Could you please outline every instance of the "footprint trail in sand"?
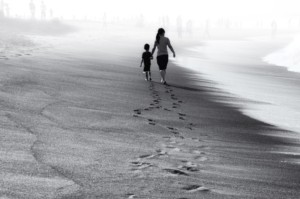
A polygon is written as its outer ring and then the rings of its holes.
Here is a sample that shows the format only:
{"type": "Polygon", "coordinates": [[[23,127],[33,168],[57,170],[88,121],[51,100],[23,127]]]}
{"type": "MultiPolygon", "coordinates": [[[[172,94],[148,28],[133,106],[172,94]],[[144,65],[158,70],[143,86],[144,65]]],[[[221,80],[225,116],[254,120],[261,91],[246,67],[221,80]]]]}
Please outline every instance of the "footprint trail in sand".
{"type": "MultiPolygon", "coordinates": [[[[157,132],[164,131],[169,132],[168,137],[164,134],[161,139],[160,148],[155,149],[154,153],[148,154],[143,154],[130,162],[132,171],[137,174],[138,177],[153,175],[180,177],[195,179],[201,176],[202,164],[209,160],[205,152],[197,150],[203,148],[203,144],[200,139],[186,137],[186,132],[196,130],[196,124],[189,122],[188,115],[181,110],[184,103],[175,93],[171,86],[168,85],[164,86],[164,91],[157,89],[155,83],[150,82],[149,88],[151,99],[148,107],[138,108],[132,111],[134,112],[133,117],[136,117],[149,124],[158,128],[157,132]],[[177,118],[177,122],[181,125],[177,126],[167,125],[155,118],[149,118],[149,115],[154,116],[159,114],[172,114],[172,117],[177,118]],[[151,111],[155,111],[155,114],[150,114],[151,111]]],[[[211,191],[211,189],[204,187],[200,181],[199,184],[187,184],[182,187],[182,191],[189,193],[206,192],[211,191]]]]}

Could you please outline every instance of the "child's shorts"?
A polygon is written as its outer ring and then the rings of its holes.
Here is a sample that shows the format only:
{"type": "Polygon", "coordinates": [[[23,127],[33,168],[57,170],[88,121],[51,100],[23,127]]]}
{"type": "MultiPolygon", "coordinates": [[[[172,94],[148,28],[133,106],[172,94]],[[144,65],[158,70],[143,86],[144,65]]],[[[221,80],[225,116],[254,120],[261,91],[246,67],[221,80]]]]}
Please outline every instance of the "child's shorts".
{"type": "Polygon", "coordinates": [[[151,65],[144,65],[144,72],[146,72],[150,71],[150,69],[151,65]]]}

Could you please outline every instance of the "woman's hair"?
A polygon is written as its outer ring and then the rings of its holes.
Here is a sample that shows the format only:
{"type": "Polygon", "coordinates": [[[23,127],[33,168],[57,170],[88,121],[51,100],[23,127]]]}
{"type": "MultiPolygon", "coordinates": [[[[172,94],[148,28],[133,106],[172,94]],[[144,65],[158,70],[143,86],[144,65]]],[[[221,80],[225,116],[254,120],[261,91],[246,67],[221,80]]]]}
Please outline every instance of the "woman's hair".
{"type": "Polygon", "coordinates": [[[156,41],[159,45],[160,38],[160,34],[161,35],[165,33],[165,31],[163,28],[159,28],[156,36],[156,41]]]}

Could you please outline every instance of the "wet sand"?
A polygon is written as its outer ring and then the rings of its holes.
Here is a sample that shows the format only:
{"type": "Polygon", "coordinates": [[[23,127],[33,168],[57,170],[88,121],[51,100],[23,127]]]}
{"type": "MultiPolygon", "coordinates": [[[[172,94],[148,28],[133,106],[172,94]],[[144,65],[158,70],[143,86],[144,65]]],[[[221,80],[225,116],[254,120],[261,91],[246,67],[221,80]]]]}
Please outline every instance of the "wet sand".
{"type": "Polygon", "coordinates": [[[300,157],[296,154],[273,153],[285,147],[299,148],[299,140],[278,136],[293,134],[240,114],[239,108],[214,101],[225,101],[222,91],[215,88],[214,83],[208,80],[194,77],[192,72],[170,64],[168,71],[169,86],[160,84],[156,65],[153,66],[153,82],[146,82],[138,67],[137,60],[132,53],[137,49],[132,49],[126,53],[110,55],[96,50],[75,50],[69,51],[64,48],[55,48],[30,56],[22,56],[18,58],[1,61],[0,122],[1,126],[0,155],[1,166],[0,181],[0,198],[28,198],[32,199],[47,198],[103,198],[107,199],[128,198],[174,199],[223,198],[298,198],[300,187],[300,166],[290,161],[300,157]]]}

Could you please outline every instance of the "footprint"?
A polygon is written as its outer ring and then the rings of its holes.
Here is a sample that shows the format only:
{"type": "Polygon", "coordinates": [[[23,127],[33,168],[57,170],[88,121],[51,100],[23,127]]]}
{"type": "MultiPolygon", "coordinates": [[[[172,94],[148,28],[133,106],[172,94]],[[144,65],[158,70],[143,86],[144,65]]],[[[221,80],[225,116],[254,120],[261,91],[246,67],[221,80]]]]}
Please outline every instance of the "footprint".
{"type": "Polygon", "coordinates": [[[168,111],[172,111],[166,108],[164,108],[164,110],[168,111]]]}
{"type": "Polygon", "coordinates": [[[172,149],[172,151],[177,152],[181,152],[181,149],[180,149],[176,147],[172,149]]]}
{"type": "Polygon", "coordinates": [[[179,175],[190,176],[188,174],[180,170],[174,169],[162,169],[172,174],[179,175]]]}
{"type": "Polygon", "coordinates": [[[178,113],[179,116],[186,116],[186,114],[182,113],[178,113]]]}
{"type": "Polygon", "coordinates": [[[129,199],[137,198],[134,194],[128,193],[130,194],[126,194],[126,195],[128,198],[129,199]]]}
{"type": "Polygon", "coordinates": [[[171,145],[167,145],[166,148],[171,149],[176,149],[176,147],[171,145]]]}
{"type": "Polygon", "coordinates": [[[194,158],[194,159],[198,161],[203,162],[208,160],[208,158],[203,156],[198,156],[194,158]]]}
{"type": "Polygon", "coordinates": [[[154,157],[157,155],[149,154],[145,154],[147,155],[142,155],[138,157],[144,159],[146,159],[144,158],[149,159],[154,157]]]}
{"type": "Polygon", "coordinates": [[[185,118],[181,117],[178,118],[181,120],[185,120],[185,118]]]}
{"type": "Polygon", "coordinates": [[[171,127],[166,127],[170,130],[177,130],[175,128],[171,127]]]}
{"type": "Polygon", "coordinates": [[[153,122],[149,122],[149,124],[154,126],[155,125],[157,124],[153,122]]]}
{"type": "Polygon", "coordinates": [[[130,162],[132,163],[134,167],[137,167],[132,170],[134,170],[138,169],[139,170],[145,169],[153,166],[153,164],[145,162],[140,162],[136,161],[134,162],[130,162]]]}
{"type": "Polygon", "coordinates": [[[178,101],[178,103],[183,103],[183,101],[178,101]]]}
{"type": "Polygon", "coordinates": [[[196,167],[183,166],[182,168],[187,170],[188,171],[193,172],[197,172],[200,170],[196,167]]]}
{"type": "Polygon", "coordinates": [[[199,168],[196,166],[198,165],[191,162],[186,161],[186,165],[183,165],[178,168],[183,169],[184,169],[191,172],[195,172],[199,171],[199,168]]]}
{"type": "Polygon", "coordinates": [[[149,111],[149,108],[145,108],[144,110],[149,111]]]}
{"type": "Polygon", "coordinates": [[[187,191],[191,193],[195,192],[200,191],[206,192],[210,190],[209,189],[203,186],[195,185],[189,185],[187,186],[182,188],[182,189],[187,191]]]}
{"type": "Polygon", "coordinates": [[[134,114],[133,117],[139,117],[139,116],[134,114]]]}
{"type": "Polygon", "coordinates": [[[154,120],[152,119],[148,119],[149,122],[154,122],[154,120]]]}
{"type": "Polygon", "coordinates": [[[205,153],[197,150],[193,150],[192,153],[195,154],[205,154],[205,153]]]}
{"type": "Polygon", "coordinates": [[[167,152],[160,149],[158,149],[155,151],[159,154],[157,155],[167,155],[167,152]]]}
{"type": "Polygon", "coordinates": [[[175,135],[176,138],[185,139],[185,137],[181,135],[175,135]]]}
{"type": "Polygon", "coordinates": [[[171,140],[170,138],[169,143],[172,144],[176,144],[178,143],[174,140],[171,140]]]}
{"type": "Polygon", "coordinates": [[[134,111],[135,113],[140,115],[141,114],[141,110],[139,109],[135,109],[134,111]]]}

